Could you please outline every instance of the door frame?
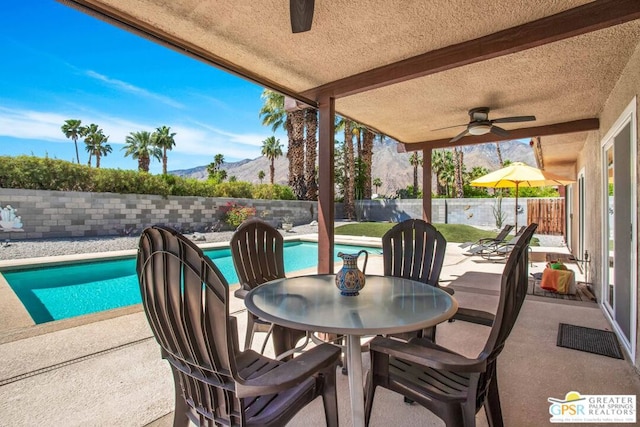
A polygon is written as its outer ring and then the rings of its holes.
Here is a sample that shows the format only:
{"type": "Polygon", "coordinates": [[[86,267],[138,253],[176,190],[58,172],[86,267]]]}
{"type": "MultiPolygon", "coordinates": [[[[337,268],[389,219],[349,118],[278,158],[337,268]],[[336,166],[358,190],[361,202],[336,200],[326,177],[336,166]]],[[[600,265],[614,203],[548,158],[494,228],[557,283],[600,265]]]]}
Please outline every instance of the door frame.
{"type": "Polygon", "coordinates": [[[600,153],[602,157],[601,165],[602,171],[602,190],[601,194],[602,200],[601,206],[602,212],[602,247],[600,256],[601,260],[602,291],[600,304],[605,315],[612,325],[623,347],[629,354],[634,365],[636,358],[638,302],[637,251],[637,215],[638,211],[637,206],[637,148],[636,97],[634,97],[601,141],[600,153]],[[630,296],[631,300],[629,342],[614,317],[616,300],[612,308],[607,302],[608,288],[608,281],[604,281],[609,275],[609,260],[608,211],[609,207],[608,192],[608,174],[607,159],[605,155],[607,149],[613,145],[614,139],[628,124],[630,128],[630,150],[632,160],[630,173],[631,241],[630,275],[629,280],[631,288],[630,296]]]}

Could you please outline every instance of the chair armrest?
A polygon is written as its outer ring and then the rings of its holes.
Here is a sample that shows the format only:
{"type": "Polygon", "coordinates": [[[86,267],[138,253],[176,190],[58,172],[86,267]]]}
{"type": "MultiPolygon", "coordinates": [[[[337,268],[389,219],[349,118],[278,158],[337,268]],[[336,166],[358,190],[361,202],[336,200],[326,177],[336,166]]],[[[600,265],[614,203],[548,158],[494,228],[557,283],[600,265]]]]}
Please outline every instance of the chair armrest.
{"type": "Polygon", "coordinates": [[[451,318],[454,320],[459,320],[467,322],[472,323],[488,326],[492,326],[495,318],[493,314],[483,311],[459,307],[457,313],[451,318]]]}
{"type": "Polygon", "coordinates": [[[452,288],[439,286],[437,287],[450,295],[454,295],[455,294],[455,290],[452,288]]]}
{"type": "Polygon", "coordinates": [[[245,299],[246,295],[248,294],[249,290],[247,290],[242,287],[240,287],[234,291],[234,296],[241,299],[245,299]]]}
{"type": "Polygon", "coordinates": [[[263,375],[237,382],[236,389],[237,396],[241,398],[246,397],[275,393],[292,387],[300,383],[308,378],[312,375],[332,366],[337,366],[341,353],[340,348],[329,344],[321,344],[268,372],[263,375]]]}
{"type": "Polygon", "coordinates": [[[436,369],[453,371],[458,372],[484,372],[486,369],[486,360],[470,359],[455,353],[434,348],[427,347],[413,343],[409,343],[379,336],[370,342],[370,351],[383,353],[394,357],[436,369]]]}

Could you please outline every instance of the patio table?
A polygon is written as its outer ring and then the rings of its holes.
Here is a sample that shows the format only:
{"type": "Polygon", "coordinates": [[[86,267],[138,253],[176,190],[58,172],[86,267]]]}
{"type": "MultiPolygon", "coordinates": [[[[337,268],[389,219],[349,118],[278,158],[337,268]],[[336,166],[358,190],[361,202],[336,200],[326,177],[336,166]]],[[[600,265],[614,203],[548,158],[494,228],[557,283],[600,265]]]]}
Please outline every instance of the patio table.
{"type": "Polygon", "coordinates": [[[391,334],[411,331],[429,327],[445,321],[454,315],[458,306],[456,300],[442,290],[423,283],[401,278],[384,276],[366,276],[366,284],[358,296],[343,296],[335,285],[335,275],[309,275],[275,280],[259,286],[248,293],[244,301],[248,310],[263,319],[290,328],[309,331],[342,334],[347,337],[347,353],[349,384],[353,422],[354,426],[364,426],[364,404],[363,375],[360,338],[364,335],[391,334]]]}

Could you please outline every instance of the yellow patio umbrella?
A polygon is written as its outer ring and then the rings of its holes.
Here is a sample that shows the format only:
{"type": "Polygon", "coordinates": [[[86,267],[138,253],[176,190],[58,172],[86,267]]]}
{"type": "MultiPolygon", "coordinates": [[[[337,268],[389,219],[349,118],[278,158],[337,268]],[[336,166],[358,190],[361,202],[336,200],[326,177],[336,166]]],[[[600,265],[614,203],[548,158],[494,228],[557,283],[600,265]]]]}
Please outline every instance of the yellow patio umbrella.
{"type": "Polygon", "coordinates": [[[521,162],[515,162],[510,165],[473,180],[470,184],[473,186],[497,188],[515,188],[515,225],[516,231],[518,226],[517,221],[518,194],[520,186],[531,187],[554,186],[563,186],[576,182],[534,167],[529,166],[521,162]]]}

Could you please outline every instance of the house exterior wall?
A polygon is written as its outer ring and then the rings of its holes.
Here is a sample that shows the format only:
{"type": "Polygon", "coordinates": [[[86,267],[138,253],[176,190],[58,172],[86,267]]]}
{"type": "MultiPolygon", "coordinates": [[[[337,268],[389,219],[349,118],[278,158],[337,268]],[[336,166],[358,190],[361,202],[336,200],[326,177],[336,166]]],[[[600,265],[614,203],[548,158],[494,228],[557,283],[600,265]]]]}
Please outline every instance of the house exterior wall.
{"type": "MultiPolygon", "coordinates": [[[[636,111],[640,111],[640,56],[640,44],[639,44],[613,88],[599,116],[600,122],[600,130],[590,135],[579,155],[576,170],[585,169],[585,248],[591,254],[591,262],[589,268],[589,276],[599,301],[602,301],[601,289],[602,283],[602,220],[603,169],[602,164],[602,140],[612,127],[632,100],[636,96],[636,111]]],[[[577,247],[578,230],[577,225],[578,194],[576,185],[574,204],[575,208],[574,213],[574,237],[573,247],[577,247]]],[[[638,348],[640,338],[638,324],[638,316],[636,312],[636,356],[634,362],[635,367],[640,367],[640,358],[638,348]]],[[[638,230],[634,230],[636,245],[638,244],[638,230]]],[[[635,142],[637,149],[639,144],[637,137],[639,133],[637,128],[635,142]]],[[[640,295],[636,290],[636,296],[640,301],[640,295]]],[[[634,177],[639,185],[638,176],[634,177]]],[[[636,193],[636,203],[639,198],[636,193]]],[[[638,122],[636,116],[636,128],[638,122]]],[[[640,249],[636,246],[636,252],[640,249]]]]}

